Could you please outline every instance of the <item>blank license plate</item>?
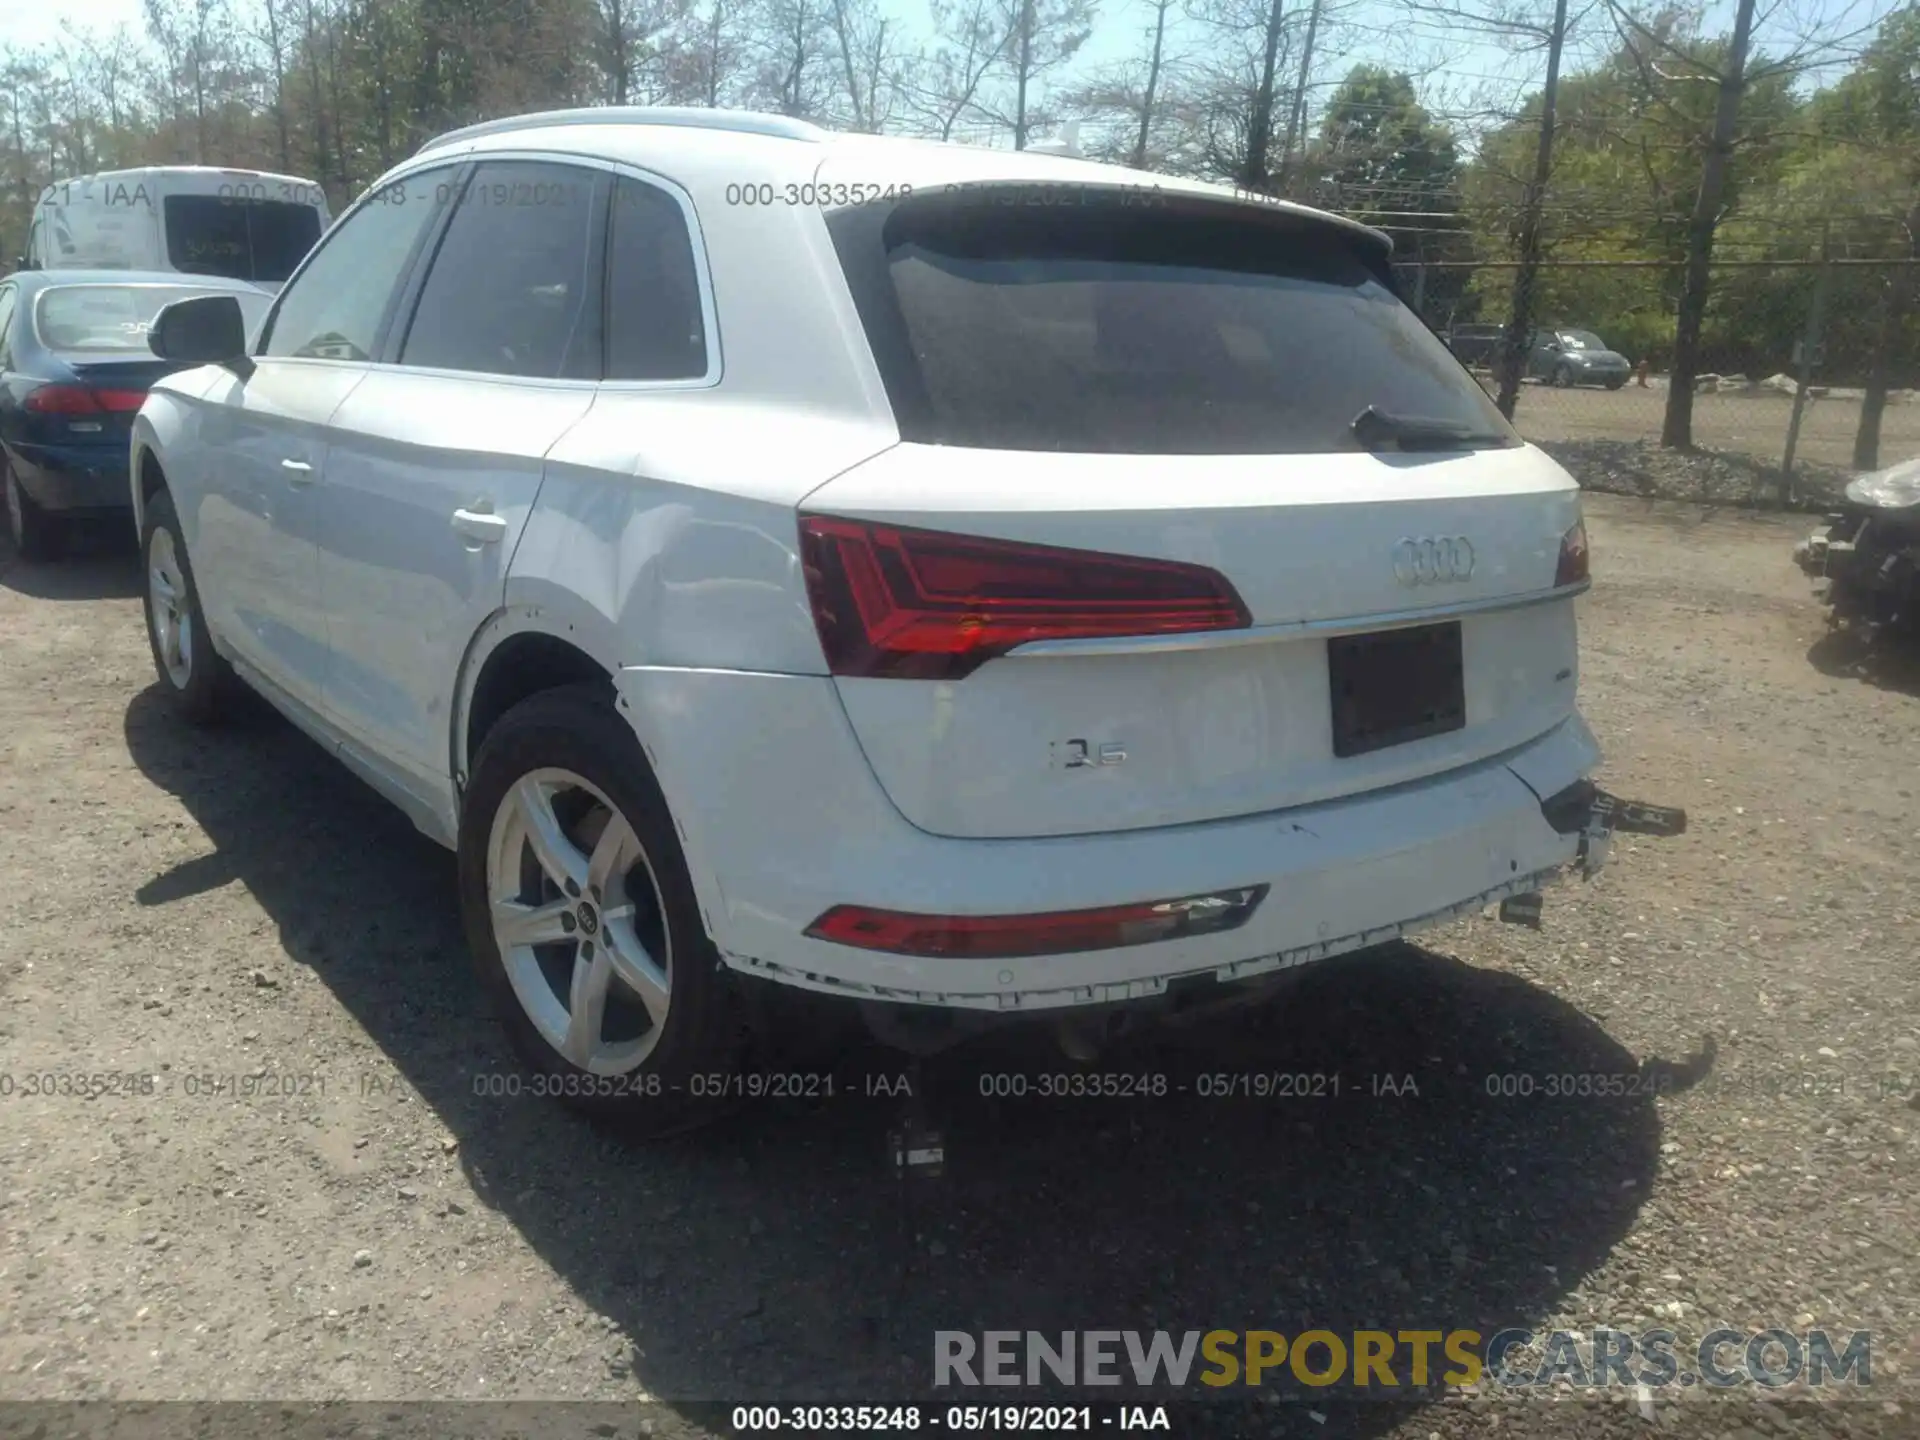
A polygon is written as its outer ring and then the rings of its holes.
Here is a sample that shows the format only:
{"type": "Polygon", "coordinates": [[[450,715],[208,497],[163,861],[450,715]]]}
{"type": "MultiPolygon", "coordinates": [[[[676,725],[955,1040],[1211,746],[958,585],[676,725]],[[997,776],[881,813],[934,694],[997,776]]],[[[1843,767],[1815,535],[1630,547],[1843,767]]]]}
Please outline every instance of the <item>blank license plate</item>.
{"type": "Polygon", "coordinates": [[[1342,759],[1461,729],[1466,724],[1461,626],[1454,622],[1337,638],[1327,642],[1332,699],[1334,753],[1342,759]]]}

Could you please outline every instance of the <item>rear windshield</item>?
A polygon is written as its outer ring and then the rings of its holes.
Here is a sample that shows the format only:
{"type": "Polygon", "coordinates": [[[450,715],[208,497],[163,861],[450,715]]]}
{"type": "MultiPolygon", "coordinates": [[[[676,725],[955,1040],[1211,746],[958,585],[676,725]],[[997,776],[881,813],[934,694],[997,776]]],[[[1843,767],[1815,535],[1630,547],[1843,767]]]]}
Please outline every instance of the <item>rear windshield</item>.
{"type": "Polygon", "coordinates": [[[284,282],[321,235],[320,212],[312,205],[226,196],[170,195],[163,202],[167,249],[174,270],[270,283],[284,282]]]}
{"type": "MultiPolygon", "coordinates": [[[[35,330],[45,348],[59,352],[126,353],[150,356],[146,335],[160,308],[177,300],[232,292],[181,286],[90,284],[49,288],[37,298],[34,316],[35,330]]],[[[273,297],[262,293],[254,295],[237,295],[250,334],[255,331],[273,297]]]]}
{"type": "Polygon", "coordinates": [[[1520,443],[1476,381],[1338,231],[1222,214],[1151,210],[1115,203],[1027,210],[973,197],[905,201],[882,221],[836,218],[835,237],[903,432],[909,440],[979,448],[1151,454],[1326,453],[1361,449],[1351,424],[1364,409],[1461,424],[1495,444],[1520,443]]]}

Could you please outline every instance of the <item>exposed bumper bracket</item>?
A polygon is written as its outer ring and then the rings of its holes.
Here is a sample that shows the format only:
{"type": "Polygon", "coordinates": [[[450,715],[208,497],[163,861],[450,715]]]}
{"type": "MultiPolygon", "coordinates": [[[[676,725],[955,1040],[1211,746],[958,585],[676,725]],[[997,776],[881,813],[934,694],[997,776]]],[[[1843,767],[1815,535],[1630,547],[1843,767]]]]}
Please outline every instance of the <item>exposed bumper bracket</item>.
{"type": "Polygon", "coordinates": [[[1619,799],[1583,779],[1542,802],[1542,813],[1558,834],[1577,834],[1581,839],[1575,862],[1584,878],[1590,878],[1605,865],[1614,831],[1662,837],[1682,835],[1688,826],[1685,809],[1619,799]]]}

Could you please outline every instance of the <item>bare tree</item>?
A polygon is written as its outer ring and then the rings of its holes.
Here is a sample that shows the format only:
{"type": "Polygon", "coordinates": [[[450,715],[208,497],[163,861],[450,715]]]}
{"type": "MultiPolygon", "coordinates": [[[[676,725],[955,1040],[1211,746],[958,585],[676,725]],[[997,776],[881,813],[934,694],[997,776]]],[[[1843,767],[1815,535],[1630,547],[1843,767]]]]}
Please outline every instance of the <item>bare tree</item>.
{"type": "Polygon", "coordinates": [[[278,163],[283,174],[293,170],[290,128],[287,107],[287,61],[290,45],[290,35],[281,9],[286,0],[260,0],[260,27],[253,37],[264,50],[271,76],[270,108],[274,116],[278,163]]]}
{"type": "Polygon", "coordinates": [[[1012,30],[1002,23],[1003,12],[998,0],[930,0],[936,40],[916,83],[909,85],[904,99],[922,126],[941,140],[950,140],[965,117],[983,115],[980,96],[1012,40],[1012,30]]]}
{"type": "Polygon", "coordinates": [[[190,102],[193,164],[205,164],[210,153],[209,113],[215,99],[215,69],[220,63],[221,37],[230,21],[223,0],[145,0],[145,13],[150,34],[161,51],[163,73],[176,123],[184,124],[184,112],[190,102]]]}
{"type": "Polygon", "coordinates": [[[1141,49],[1135,55],[1099,68],[1082,83],[1060,93],[1056,104],[1063,112],[1081,119],[1112,122],[1097,129],[1084,150],[1095,158],[1144,170],[1163,160],[1154,146],[1155,129],[1179,66],[1170,32],[1177,23],[1176,0],[1146,0],[1150,18],[1141,31],[1141,49]]]}
{"type": "Polygon", "coordinates": [[[753,100],[792,117],[813,118],[822,116],[838,83],[833,79],[832,34],[827,11],[828,0],[757,0],[747,23],[757,58],[753,100]]]}
{"type": "Polygon", "coordinates": [[[873,0],[826,0],[830,25],[833,32],[851,128],[859,132],[879,133],[890,119],[901,85],[901,68],[905,59],[899,52],[899,30],[873,0]]]}
{"type": "MultiPolygon", "coordinates": [[[[656,103],[678,89],[679,54],[686,44],[686,30],[694,23],[687,0],[596,0],[596,51],[604,84],[602,92],[613,104],[656,103]]],[[[722,14],[721,5],[715,4],[715,16],[722,14]]]]}
{"type": "Polygon", "coordinates": [[[1288,194],[1296,144],[1302,137],[1307,112],[1307,91],[1311,76],[1315,45],[1324,7],[1324,0],[1312,0],[1303,46],[1298,80],[1296,84],[1281,157],[1279,190],[1288,194]]]}
{"type": "Polygon", "coordinates": [[[1144,170],[1147,166],[1148,147],[1154,114],[1154,107],[1163,69],[1167,20],[1172,0],[1153,0],[1154,8],[1153,38],[1139,110],[1139,127],[1132,157],[1132,168],[1144,170]]]}
{"type": "Polygon", "coordinates": [[[688,97],[710,108],[717,108],[730,82],[736,78],[740,49],[733,32],[739,0],[710,0],[709,12],[699,22],[687,70],[685,89],[688,97]]]}
{"type": "Polygon", "coordinates": [[[138,112],[130,89],[139,72],[139,56],[136,41],[121,24],[104,41],[93,35],[84,36],[81,41],[86,57],[85,71],[88,85],[104,105],[106,125],[116,136],[137,118],[138,112]]]}
{"type": "Polygon", "coordinates": [[[1095,10],[1094,0],[1001,0],[997,27],[1004,36],[996,68],[1005,76],[1001,92],[978,99],[975,107],[996,125],[1011,132],[1015,149],[1025,149],[1033,134],[1052,121],[1038,107],[1039,89],[1047,77],[1069,62],[1091,34],[1095,10]]]}

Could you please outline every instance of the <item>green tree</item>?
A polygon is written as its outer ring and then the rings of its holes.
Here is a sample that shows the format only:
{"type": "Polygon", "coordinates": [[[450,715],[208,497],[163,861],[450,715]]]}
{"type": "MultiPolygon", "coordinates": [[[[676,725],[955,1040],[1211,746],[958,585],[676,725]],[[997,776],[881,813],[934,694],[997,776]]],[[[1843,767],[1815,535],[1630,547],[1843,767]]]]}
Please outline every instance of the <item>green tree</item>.
{"type": "MultiPolygon", "coordinates": [[[[1459,201],[1463,169],[1456,136],[1419,102],[1411,76],[1370,65],[1353,67],[1329,100],[1318,135],[1306,158],[1307,176],[1315,201],[1381,229],[1394,238],[1397,260],[1417,268],[1433,262],[1470,259],[1474,245],[1459,201]]],[[[1429,317],[1451,315],[1467,280],[1464,269],[1434,269],[1425,275],[1420,298],[1429,317]]]]}

